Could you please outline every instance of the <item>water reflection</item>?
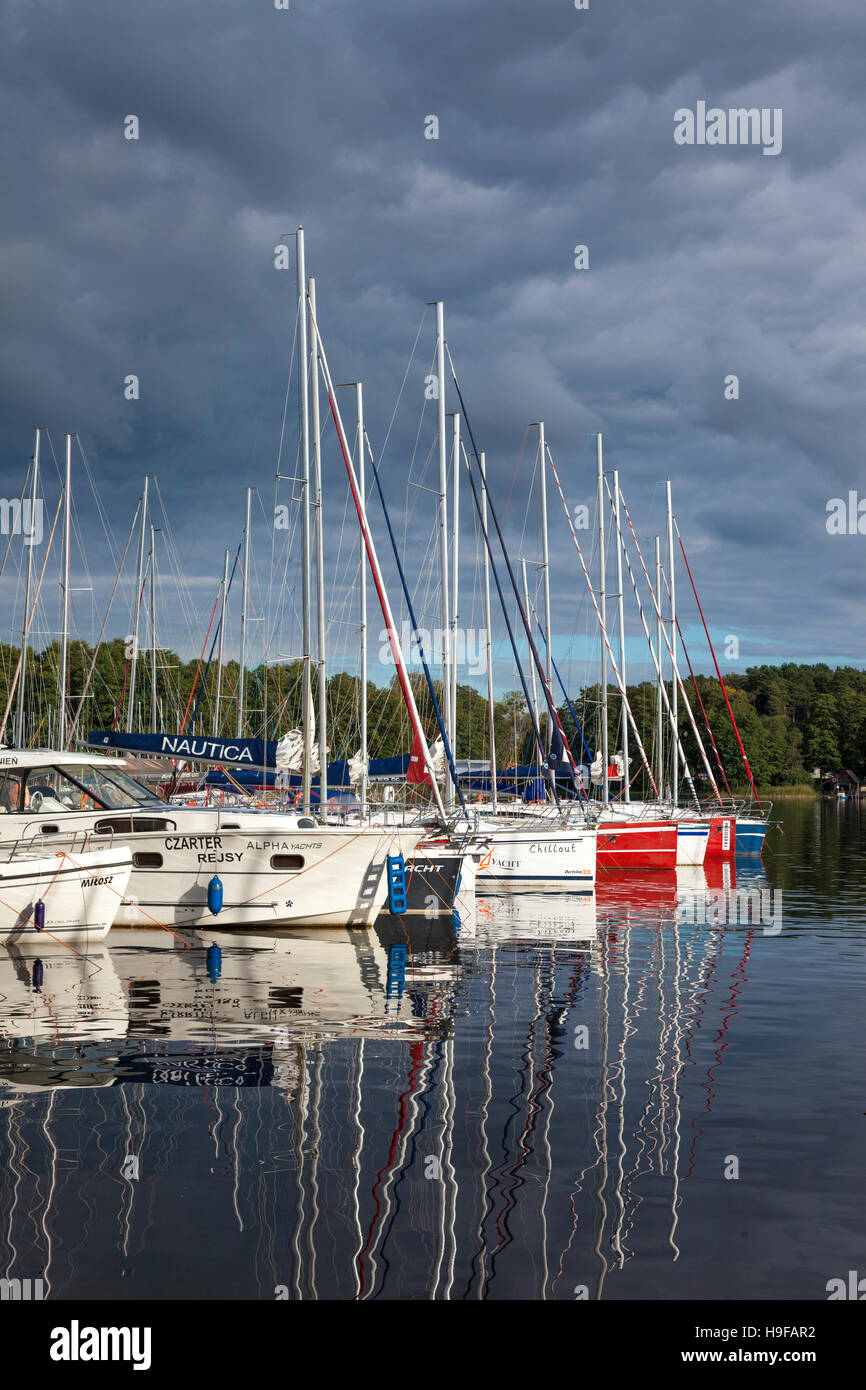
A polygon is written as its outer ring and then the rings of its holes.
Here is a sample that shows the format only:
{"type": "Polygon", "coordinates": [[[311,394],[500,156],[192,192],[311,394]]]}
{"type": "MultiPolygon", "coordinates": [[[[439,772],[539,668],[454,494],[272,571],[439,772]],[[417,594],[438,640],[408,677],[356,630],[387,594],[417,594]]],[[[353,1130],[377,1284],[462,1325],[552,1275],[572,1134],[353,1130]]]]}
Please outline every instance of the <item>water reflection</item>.
{"type": "MultiPolygon", "coordinates": [[[[786,1119],[795,1091],[810,1088],[808,1056],[799,1049],[815,947],[802,928],[810,903],[789,888],[778,933],[761,920],[762,893],[777,892],[799,870],[778,855],[770,863],[667,874],[604,875],[594,896],[538,894],[482,898],[471,918],[382,919],[375,931],[260,935],[115,933],[85,956],[39,957],[0,953],[0,1269],[5,1277],[45,1277],[55,1297],[444,1299],[774,1296],[792,1292],[821,1297],[803,1255],[801,1155],[786,1119]],[[743,1229],[760,1231],[763,1254],[744,1256],[743,1229]],[[743,1181],[727,1181],[724,1162],[733,1154],[743,1163],[743,1181]]],[[[846,941],[846,974],[832,977],[840,1019],[862,983],[863,931],[846,941]]],[[[837,1161],[832,1185],[804,1167],[802,1190],[840,1204],[859,1202],[859,1187],[840,1181],[837,1161]]],[[[789,841],[812,863],[809,835],[825,836],[824,823],[793,820],[789,841]]]]}

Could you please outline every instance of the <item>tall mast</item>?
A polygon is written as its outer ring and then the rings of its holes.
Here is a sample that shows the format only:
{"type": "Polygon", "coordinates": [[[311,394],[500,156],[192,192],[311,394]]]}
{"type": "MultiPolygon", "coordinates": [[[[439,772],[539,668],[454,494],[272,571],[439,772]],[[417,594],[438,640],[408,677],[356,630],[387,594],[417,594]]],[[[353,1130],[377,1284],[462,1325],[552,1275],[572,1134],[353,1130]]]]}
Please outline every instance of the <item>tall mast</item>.
{"type": "MultiPolygon", "coordinates": [[[[584,578],[608,654],[613,672],[641,759],[654,793],[658,795],[654,778],[634,716],[627,698],[627,693],[609,637],[601,620],[601,615],[597,597],[581,549],[552,455],[548,450],[548,458],[584,578]]],[[[628,564],[627,551],[624,555],[628,564]]]]}
{"type": "MultiPolygon", "coordinates": [[[[606,632],[606,597],[605,554],[602,436],[600,432],[597,437],[598,510],[599,526],[599,566],[600,570],[599,593],[599,605],[602,629],[606,632]]],[[[607,685],[607,653],[606,642],[602,639],[601,650],[601,751],[603,764],[602,769],[602,801],[606,807],[609,802],[608,757],[607,685]]]]}
{"type": "Polygon", "coordinates": [[[403,695],[410,717],[414,734],[418,741],[425,765],[429,772],[433,795],[439,815],[445,820],[445,810],[433,771],[430,752],[420,719],[389,600],[386,592],[376,551],[358,481],[352,462],[335,394],[335,389],[315,316],[312,321],[318,357],[356,510],[360,527],[366,543],[366,551],[385,623],[403,695]]]}
{"type": "Polygon", "coordinates": [[[302,723],[304,734],[304,752],[302,776],[302,801],[304,814],[310,814],[311,710],[311,547],[309,406],[306,286],[304,236],[303,227],[299,225],[297,233],[298,357],[301,432],[302,500],[302,554],[301,561],[303,666],[302,723]]]}
{"type": "MultiPolygon", "coordinates": [[[[672,711],[663,678],[663,670],[659,654],[654,647],[638,591],[637,583],[621,528],[618,532],[621,557],[624,561],[634,590],[638,613],[659,683],[658,690],[659,709],[663,704],[672,721],[672,711]]],[[[621,489],[618,494],[619,503],[625,515],[656,613],[657,624],[661,622],[661,610],[621,489]]],[[[718,797],[718,791],[684,687],[675,666],[675,676],[682,694],[685,708],[694,736],[711,784],[718,797]]],[[[642,743],[627,701],[627,693],[623,682],[621,689],[625,709],[657,799],[661,799],[659,791],[648,765],[642,743]]],[[[684,774],[696,803],[698,801],[683,745],[677,728],[672,723],[672,739],[676,743],[684,774]]],[[[658,537],[656,543],[657,582],[660,582],[660,551],[658,537]]],[[[660,747],[662,726],[660,722],[657,730],[660,747]]],[[[668,647],[669,655],[673,656],[672,650],[668,647]]]]}
{"type": "MultiPolygon", "coordinates": [[[[360,786],[361,817],[366,816],[368,785],[367,671],[367,559],[363,533],[360,540],[360,601],[361,613],[360,636],[360,749],[362,764],[362,772],[360,786]]],[[[361,382],[356,382],[356,423],[358,443],[357,466],[359,494],[363,509],[366,505],[365,472],[365,455],[366,447],[364,433],[363,387],[361,382]]]]}
{"type": "Polygon", "coordinates": [[[68,654],[71,523],[71,459],[73,434],[66,433],[66,465],[64,495],[64,525],[62,622],[59,702],[58,746],[61,751],[65,750],[67,739],[67,676],[68,654]]]}
{"type": "Polygon", "coordinates": [[[459,542],[459,491],[461,448],[460,415],[456,412],[453,417],[453,459],[452,482],[453,497],[451,615],[451,688],[449,693],[450,707],[450,717],[446,722],[446,727],[453,732],[452,753],[456,759],[457,701],[457,681],[458,661],[457,654],[458,632],[459,542]]]}
{"type": "MultiPolygon", "coordinates": [[[[678,755],[695,804],[700,805],[677,726],[673,722],[673,712],[662,677],[662,667],[652,647],[652,642],[638,593],[636,579],[624,545],[623,553],[635,593],[638,610],[659,680],[659,695],[663,700],[671,722],[672,739],[678,749],[678,755]]],[[[677,668],[673,650],[665,637],[669,657],[672,661],[674,678],[682,695],[684,708],[709,781],[715,795],[720,800],[719,792],[688,697],[677,668]]],[[[625,500],[621,494],[621,502],[655,610],[657,623],[661,623],[662,615],[660,603],[652,585],[650,577],[625,500]]]]}
{"type": "MultiPolygon", "coordinates": [[[[549,569],[548,517],[547,512],[547,465],[544,421],[538,423],[541,462],[540,471],[540,488],[544,608],[546,644],[546,676],[549,689],[553,691],[552,638],[549,569]]],[[[550,751],[553,729],[549,719],[549,736],[547,742],[548,752],[550,751]]]]}
{"type": "MultiPolygon", "coordinates": [[[[447,455],[446,442],[444,302],[436,301],[438,412],[439,502],[438,516],[440,547],[441,618],[443,679],[443,702],[446,730],[450,747],[454,749],[454,731],[450,718],[450,663],[448,646],[449,620],[449,610],[447,512],[447,455]]],[[[454,803],[454,787],[446,775],[446,807],[451,808],[454,803]]]]}
{"type": "Polygon", "coordinates": [[[157,669],[156,646],[155,609],[155,528],[151,523],[150,530],[150,620],[151,646],[151,733],[157,733],[157,669]]]}
{"type": "Polygon", "coordinates": [[[137,576],[135,598],[135,614],[132,646],[126,728],[127,733],[132,731],[134,722],[136,679],[140,614],[144,575],[145,542],[148,522],[148,497],[149,477],[145,475],[141,503],[141,520],[139,540],[137,576]]]}
{"type": "Polygon", "coordinates": [[[213,720],[213,736],[217,737],[220,730],[220,710],[224,641],[227,614],[226,610],[228,585],[229,551],[226,549],[224,557],[224,574],[221,587],[221,609],[218,650],[218,661],[216,681],[215,702],[213,720]]]}
{"type": "MultiPolygon", "coordinates": [[[[494,705],[492,659],[490,583],[489,566],[489,556],[487,546],[483,543],[484,577],[484,597],[488,712],[492,805],[495,812],[497,805],[497,780],[494,717],[494,705]]],[[[487,534],[487,506],[486,457],[483,451],[479,455],[482,484],[482,524],[484,533],[487,534]]]]}
{"type": "Polygon", "coordinates": [[[657,616],[657,670],[658,674],[657,701],[657,782],[662,798],[664,795],[663,721],[662,708],[663,701],[662,646],[661,588],[661,561],[660,538],[655,536],[655,547],[656,592],[659,596],[657,616]]]}
{"type": "Polygon", "coordinates": [[[623,779],[624,799],[626,803],[630,802],[630,789],[628,747],[628,723],[626,711],[626,666],[624,604],[622,562],[622,548],[623,542],[620,523],[620,498],[618,478],[618,470],[613,471],[614,501],[614,517],[617,540],[616,548],[618,600],[620,673],[623,685],[622,732],[622,748],[624,764],[623,779]]]}
{"type": "MultiPolygon", "coordinates": [[[[33,544],[27,545],[27,560],[22,637],[21,660],[14,737],[14,742],[17,747],[24,747],[24,719],[27,652],[27,642],[30,622],[29,618],[32,578],[33,544]]],[[[37,427],[35,435],[35,448],[32,463],[31,515],[30,524],[32,541],[37,501],[40,438],[41,430],[37,427]]]]}
{"type": "MultiPolygon", "coordinates": [[[[670,599],[670,625],[671,635],[670,640],[672,671],[672,717],[677,728],[678,702],[676,651],[677,647],[675,583],[675,563],[673,537],[673,520],[671,490],[671,482],[667,479],[666,487],[668,546],[668,576],[670,599]]],[[[679,776],[677,739],[674,738],[672,752],[672,804],[677,805],[679,786],[679,776]]],[[[659,602],[661,605],[661,595],[659,591],[659,602]]]]}
{"type": "Polygon", "coordinates": [[[246,636],[249,569],[249,543],[250,535],[252,486],[246,489],[246,509],[243,551],[241,630],[240,635],[240,652],[238,696],[237,738],[241,737],[243,732],[246,646],[246,636]]]}
{"type": "MultiPolygon", "coordinates": [[[[310,380],[316,522],[316,572],[318,676],[318,726],[320,777],[320,811],[327,803],[327,706],[326,634],[323,501],[321,447],[321,433],[318,372],[314,352],[310,380]]],[[[312,321],[316,320],[316,283],[314,277],[310,277],[308,284],[309,309],[312,321]]]]}

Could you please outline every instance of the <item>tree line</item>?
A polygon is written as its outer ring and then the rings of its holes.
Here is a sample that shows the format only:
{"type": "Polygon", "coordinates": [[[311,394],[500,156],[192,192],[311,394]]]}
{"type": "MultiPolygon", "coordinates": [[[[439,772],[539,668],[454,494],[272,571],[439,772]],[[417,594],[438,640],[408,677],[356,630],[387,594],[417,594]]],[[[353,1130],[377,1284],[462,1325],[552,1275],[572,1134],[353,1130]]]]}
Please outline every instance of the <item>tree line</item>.
{"type": "MultiPolygon", "coordinates": [[[[866,672],[855,668],[785,663],[725,675],[725,687],[757,785],[792,785],[811,780],[813,772],[850,768],[862,777],[866,771],[866,672]]],[[[156,653],[156,687],[152,689],[152,654],[143,651],[138,657],[131,727],[138,731],[149,730],[154,703],[158,730],[235,736],[239,712],[239,666],[234,660],[223,665],[218,712],[216,704],[217,670],[166,649],[156,653]]],[[[244,736],[276,738],[302,721],[302,663],[294,662],[254,667],[246,672],[242,731],[244,736]]],[[[76,732],[83,739],[91,729],[126,728],[131,676],[128,648],[121,638],[101,645],[76,732]]],[[[699,675],[685,687],[715,776],[720,762],[732,787],[744,785],[744,764],[717,679],[699,675]],[[712,732],[715,749],[705,733],[704,714],[712,732]]],[[[44,745],[56,730],[60,645],[56,642],[28,656],[25,710],[26,743],[44,745]]],[[[397,678],[384,686],[368,683],[368,746],[371,757],[385,757],[409,751],[412,733],[397,678]]],[[[328,740],[332,758],[350,757],[358,750],[360,686],[357,676],[340,671],[327,679],[328,740]]],[[[535,761],[531,718],[521,691],[511,691],[494,701],[493,724],[499,767],[535,761]]],[[[567,735],[580,762],[595,754],[600,734],[600,688],[596,683],[575,691],[557,710],[567,735]]],[[[488,759],[490,745],[488,700],[476,687],[462,683],[457,688],[456,757],[488,759]]],[[[650,761],[655,765],[657,737],[657,690],[654,682],[628,686],[629,703],[650,761]]],[[[69,716],[75,718],[94,654],[89,644],[76,641],[69,644],[67,683],[69,716]]],[[[697,744],[680,695],[678,733],[693,775],[707,782],[697,744]]],[[[19,655],[18,648],[0,643],[0,701],[5,711],[19,655]]],[[[427,736],[432,740],[439,730],[423,675],[410,676],[427,736]]],[[[621,702],[615,687],[608,688],[609,749],[621,748],[621,702]]],[[[642,775],[635,740],[630,734],[631,773],[640,787],[642,775]]],[[[670,728],[666,712],[663,721],[663,745],[669,758],[670,728]]],[[[318,672],[312,671],[314,708],[318,707],[318,672]]],[[[541,706],[542,737],[547,739],[547,717],[541,706]]],[[[6,724],[6,740],[11,739],[12,715],[6,724]]],[[[442,703],[441,685],[434,683],[437,700],[442,703]]]]}

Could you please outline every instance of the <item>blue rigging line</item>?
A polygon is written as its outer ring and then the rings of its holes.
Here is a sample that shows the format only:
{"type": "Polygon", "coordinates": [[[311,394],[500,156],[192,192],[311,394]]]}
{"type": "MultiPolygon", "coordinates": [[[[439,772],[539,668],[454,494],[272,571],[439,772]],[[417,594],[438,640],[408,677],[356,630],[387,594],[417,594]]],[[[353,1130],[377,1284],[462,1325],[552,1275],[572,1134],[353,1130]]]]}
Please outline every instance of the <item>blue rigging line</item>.
{"type": "MultiPolygon", "coordinates": [[[[455,765],[429,668],[427,662],[415,613],[398,550],[380,479],[377,461],[369,450],[373,472],[399,574],[423,668],[445,750],[452,781],[464,813],[468,814],[462,791],[459,784],[455,765]]],[[[362,450],[366,442],[366,435],[360,443],[362,450]]]]}
{"type": "MultiPolygon", "coordinates": [[[[593,760],[593,756],[585,740],[582,729],[571,703],[564,683],[551,653],[551,664],[560,686],[570,713],[584,748],[591,763],[593,760]]],[[[536,622],[545,645],[547,648],[547,639],[543,628],[536,613],[536,622]]]]}
{"type": "MultiPolygon", "coordinates": [[[[576,764],[552,698],[538,652],[532,637],[530,624],[524,609],[495,508],[488,492],[488,507],[492,517],[527,638],[531,656],[537,668],[549,713],[551,731],[555,723],[558,728],[564,747],[568,752],[572,780],[580,798],[587,799],[576,769],[576,764]]],[[[484,524],[471,464],[467,455],[467,466],[475,504],[487,548],[524,692],[542,762],[548,769],[553,795],[558,807],[560,802],[556,787],[556,779],[543,745],[507,613],[497,572],[487,529],[484,524]]],[[[467,427],[473,452],[480,467],[480,459],[475,439],[450,351],[448,354],[452,377],[467,427]]]]}

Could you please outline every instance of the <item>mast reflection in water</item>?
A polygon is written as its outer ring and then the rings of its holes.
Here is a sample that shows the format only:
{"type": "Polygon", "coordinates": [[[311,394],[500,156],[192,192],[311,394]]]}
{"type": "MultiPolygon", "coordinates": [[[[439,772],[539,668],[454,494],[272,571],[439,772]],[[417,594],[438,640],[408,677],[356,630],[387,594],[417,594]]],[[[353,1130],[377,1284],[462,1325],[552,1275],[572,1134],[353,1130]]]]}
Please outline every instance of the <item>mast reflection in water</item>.
{"type": "Polygon", "coordinates": [[[595,897],[537,894],[481,898],[471,921],[382,919],[375,931],[247,935],[117,932],[84,956],[65,949],[0,953],[0,1272],[4,1278],[41,1279],[48,1298],[444,1299],[823,1297],[827,1278],[856,1266],[863,1142],[857,1037],[865,965],[858,807],[841,826],[810,806],[788,812],[787,836],[761,866],[708,881],[704,873],[603,876],[595,897]],[[760,890],[785,890],[780,926],[736,918],[735,899],[761,901],[760,890]]]}

